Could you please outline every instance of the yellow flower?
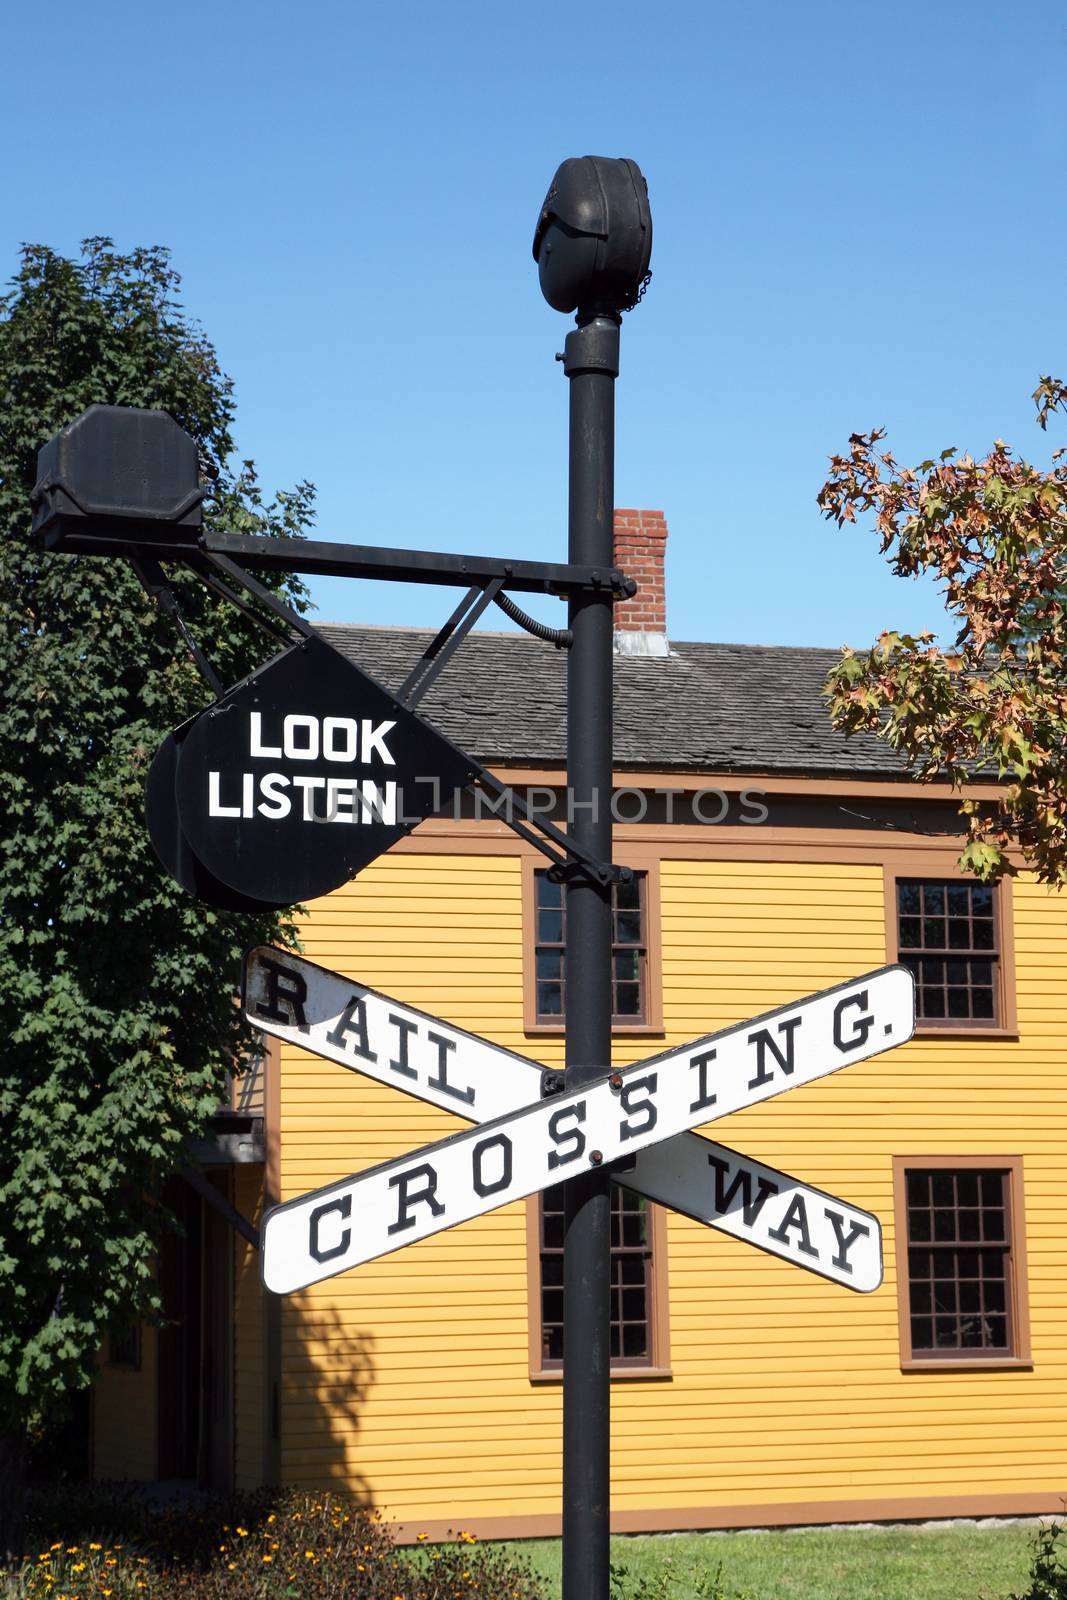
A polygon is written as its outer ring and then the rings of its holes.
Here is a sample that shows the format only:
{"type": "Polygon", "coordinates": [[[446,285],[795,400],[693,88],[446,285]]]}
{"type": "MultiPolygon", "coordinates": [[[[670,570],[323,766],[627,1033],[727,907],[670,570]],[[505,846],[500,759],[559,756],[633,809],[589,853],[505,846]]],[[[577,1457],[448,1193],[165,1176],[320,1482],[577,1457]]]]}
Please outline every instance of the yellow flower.
{"type": "Polygon", "coordinates": [[[270,1513],[266,1519],[268,1524],[272,1524],[276,1519],[276,1514],[270,1513]]]}
{"type": "Polygon", "coordinates": [[[52,1550],[56,1550],[62,1548],[61,1541],[57,1541],[57,1542],[51,1545],[50,1548],[52,1550]]]}
{"type": "Polygon", "coordinates": [[[90,1543],[89,1549],[94,1551],[99,1550],[103,1547],[100,1543],[90,1543]]]}
{"type": "Polygon", "coordinates": [[[236,1563],[232,1562],[227,1564],[228,1570],[235,1570],[236,1563]]]}
{"type": "Polygon", "coordinates": [[[86,1563],[82,1562],[72,1564],[72,1571],[77,1572],[85,1570],[86,1563]]]}
{"type": "Polygon", "coordinates": [[[67,1547],[66,1553],[77,1553],[79,1547],[75,1546],[73,1547],[67,1547]]]}
{"type": "Polygon", "coordinates": [[[235,1530],[238,1535],[243,1538],[248,1536],[248,1530],[241,1527],[237,1526],[235,1530]]]}
{"type": "Polygon", "coordinates": [[[105,1588],[101,1591],[104,1596],[109,1596],[113,1594],[113,1589],[105,1588]]]}
{"type": "Polygon", "coordinates": [[[261,1559],[264,1563],[268,1563],[273,1561],[273,1556],[269,1554],[264,1554],[261,1559]]]}
{"type": "Polygon", "coordinates": [[[420,1532],[417,1536],[417,1541],[420,1542],[426,1541],[428,1538],[428,1533],[424,1532],[420,1532]]]}

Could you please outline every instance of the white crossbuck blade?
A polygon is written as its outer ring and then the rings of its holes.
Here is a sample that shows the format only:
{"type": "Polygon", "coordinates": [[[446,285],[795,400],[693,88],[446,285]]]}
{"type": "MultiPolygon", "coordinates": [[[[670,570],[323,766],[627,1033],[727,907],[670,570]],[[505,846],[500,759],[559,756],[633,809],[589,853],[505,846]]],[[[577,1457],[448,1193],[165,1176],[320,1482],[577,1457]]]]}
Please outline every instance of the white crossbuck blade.
{"type": "Polygon", "coordinates": [[[471,1130],[270,1210],[264,1219],[262,1264],[265,1284],[276,1293],[291,1292],[562,1180],[597,1160],[627,1162],[614,1179],[638,1193],[856,1290],[871,1291],[881,1282],[881,1233],[877,1218],[784,1174],[685,1130],[903,1043],[914,1030],[914,985],[908,970],[892,966],[628,1067],[575,1092],[536,1102],[543,1073],[538,1064],[282,950],[264,946],[245,957],[244,1007],[249,1020],[262,1030],[492,1128],[471,1130]]]}

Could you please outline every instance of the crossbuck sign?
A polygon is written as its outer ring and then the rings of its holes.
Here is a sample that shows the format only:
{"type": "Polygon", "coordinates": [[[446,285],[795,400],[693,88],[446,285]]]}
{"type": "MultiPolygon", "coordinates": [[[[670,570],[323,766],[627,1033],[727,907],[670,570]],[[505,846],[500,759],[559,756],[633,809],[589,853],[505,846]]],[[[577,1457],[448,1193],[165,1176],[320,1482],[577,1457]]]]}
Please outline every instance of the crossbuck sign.
{"type": "Polygon", "coordinates": [[[597,1079],[582,1089],[540,1101],[537,1065],[285,952],[260,948],[246,958],[245,1012],[256,1026],[477,1121],[480,1125],[269,1210],[263,1222],[262,1273],[268,1290],[287,1294],[543,1189],[593,1165],[624,1163],[612,1173],[621,1184],[852,1287],[873,1290],[881,1280],[880,1230],[874,1217],[688,1131],[882,1052],[909,1039],[914,1031],[914,982],[906,967],[890,966],[597,1079]]]}

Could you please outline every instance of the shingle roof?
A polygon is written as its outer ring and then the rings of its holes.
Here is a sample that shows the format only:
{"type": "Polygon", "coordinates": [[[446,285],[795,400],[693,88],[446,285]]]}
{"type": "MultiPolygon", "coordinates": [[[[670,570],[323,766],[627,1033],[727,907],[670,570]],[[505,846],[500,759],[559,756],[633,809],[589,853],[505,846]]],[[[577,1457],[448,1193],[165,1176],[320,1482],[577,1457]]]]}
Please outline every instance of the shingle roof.
{"type": "MultiPolygon", "coordinates": [[[[618,766],[660,769],[902,777],[903,761],[880,741],[866,734],[847,739],[831,730],[821,691],[828,670],[839,657],[837,650],[707,643],[672,643],[667,658],[615,657],[614,746],[618,766]]],[[[486,763],[562,765],[565,757],[565,653],[521,633],[475,632],[463,643],[420,704],[420,713],[450,739],[486,763]]],[[[393,627],[318,624],[320,634],[389,690],[396,690],[433,635],[427,631],[393,627]]]]}

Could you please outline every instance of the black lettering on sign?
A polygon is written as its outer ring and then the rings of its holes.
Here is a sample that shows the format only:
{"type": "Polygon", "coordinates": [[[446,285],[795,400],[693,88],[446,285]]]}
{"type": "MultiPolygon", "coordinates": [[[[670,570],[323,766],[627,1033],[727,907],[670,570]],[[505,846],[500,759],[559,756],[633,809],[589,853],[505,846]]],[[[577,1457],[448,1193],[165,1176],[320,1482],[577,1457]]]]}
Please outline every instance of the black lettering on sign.
{"type": "Polygon", "coordinates": [[[838,1251],[832,1258],[833,1265],[846,1272],[852,1273],[853,1268],[847,1259],[848,1252],[858,1239],[870,1235],[870,1228],[866,1224],[853,1222],[846,1240],[843,1225],[845,1221],[844,1215],[824,1207],[826,1217],[832,1224],[837,1241],[838,1251]]]}
{"type": "Polygon", "coordinates": [[[378,1056],[370,1050],[367,1033],[366,1009],[364,1000],[354,994],[346,1005],[333,1029],[326,1034],[326,1041],[341,1049],[346,1049],[346,1035],[351,1034],[354,1038],[353,1053],[358,1056],[371,1062],[376,1062],[378,1056]]]}
{"type": "Polygon", "coordinates": [[[447,1062],[449,1052],[454,1052],[456,1048],[456,1041],[428,1030],[426,1037],[438,1047],[438,1056],[437,1077],[429,1080],[428,1086],[439,1090],[466,1104],[473,1104],[475,1100],[475,1090],[471,1085],[461,1090],[447,1081],[447,1062]]]}
{"type": "Polygon", "coordinates": [[[652,1073],[641,1078],[625,1083],[619,1094],[620,1107],[627,1118],[636,1115],[642,1119],[637,1123],[624,1122],[620,1124],[619,1136],[622,1142],[652,1130],[658,1119],[658,1111],[651,1098],[657,1088],[657,1073],[652,1073]],[[643,1091],[645,1097],[639,1098],[643,1091]]]}
{"type": "Polygon", "coordinates": [[[795,1247],[799,1252],[818,1257],[818,1251],[811,1244],[804,1196],[798,1193],[793,1198],[779,1227],[768,1229],[769,1236],[788,1246],[791,1242],[788,1237],[789,1230],[794,1227],[799,1232],[795,1247]]]}
{"type": "Polygon", "coordinates": [[[507,1189],[512,1179],[512,1142],[504,1133],[497,1133],[477,1143],[472,1150],[472,1179],[475,1192],[480,1196],[487,1196],[507,1189]],[[496,1179],[485,1180],[483,1166],[485,1153],[494,1149],[500,1150],[500,1173],[496,1179]]]}
{"type": "Polygon", "coordinates": [[[586,1122],[586,1101],[579,1101],[573,1105],[559,1109],[550,1117],[547,1126],[549,1136],[556,1147],[548,1152],[547,1164],[550,1171],[579,1159],[584,1152],[586,1145],[586,1135],[577,1127],[568,1128],[563,1125],[568,1119],[578,1124],[586,1122]],[[568,1143],[571,1148],[563,1149],[568,1143]]]}
{"type": "Polygon", "coordinates": [[[716,1057],[717,1052],[714,1048],[699,1055],[692,1057],[689,1063],[690,1069],[697,1068],[699,1076],[699,1084],[697,1097],[692,1103],[690,1107],[691,1112],[710,1107],[716,1103],[717,1095],[709,1093],[707,1085],[707,1070],[709,1065],[716,1057]]]}
{"type": "Polygon", "coordinates": [[[785,1019],[776,1026],[779,1034],[785,1033],[785,1050],[781,1050],[768,1029],[761,1029],[748,1036],[748,1043],[756,1045],[757,1059],[756,1076],[747,1084],[750,1090],[763,1086],[773,1081],[773,1071],[767,1069],[766,1060],[768,1050],[783,1073],[790,1075],[794,1072],[795,1031],[801,1024],[802,1016],[785,1019]]]}
{"type": "Polygon", "coordinates": [[[414,1206],[420,1203],[426,1203],[433,1217],[444,1215],[445,1207],[436,1198],[437,1172],[430,1164],[424,1163],[400,1173],[389,1179],[389,1187],[397,1189],[397,1221],[389,1225],[387,1231],[390,1235],[400,1231],[404,1231],[416,1225],[416,1219],[411,1213],[414,1206]],[[416,1180],[421,1178],[426,1180],[422,1189],[416,1189],[412,1187],[416,1180]]]}
{"type": "Polygon", "coordinates": [[[352,1206],[351,1194],[320,1205],[312,1211],[309,1220],[309,1252],[314,1260],[321,1263],[342,1255],[348,1250],[351,1238],[351,1230],[347,1227],[342,1230],[336,1243],[329,1245],[322,1244],[320,1231],[324,1219],[332,1215],[343,1221],[350,1217],[352,1206]]]}
{"type": "Polygon", "coordinates": [[[268,996],[265,1003],[260,1003],[256,1009],[256,1015],[287,1025],[293,1024],[302,1032],[309,1032],[303,1003],[307,1000],[307,986],[303,977],[298,973],[279,963],[259,955],[257,961],[267,973],[268,996]]]}
{"type": "Polygon", "coordinates": [[[837,1004],[834,1011],[833,1034],[835,1046],[842,1052],[848,1052],[864,1045],[874,1024],[874,1017],[867,1013],[868,999],[868,992],[865,990],[846,997],[837,1004]],[[843,1029],[844,1013],[850,1008],[857,1008],[865,1014],[852,1019],[852,1030],[846,1039],[843,1029]]]}
{"type": "Polygon", "coordinates": [[[389,1061],[390,1069],[402,1076],[413,1079],[417,1078],[417,1072],[409,1065],[408,1050],[408,1040],[411,1035],[417,1035],[417,1025],[402,1017],[389,1013],[388,1021],[398,1029],[399,1037],[397,1059],[389,1061]]]}
{"type": "Polygon", "coordinates": [[[717,1214],[722,1215],[733,1209],[736,1196],[740,1193],[742,1213],[746,1227],[754,1226],[767,1199],[778,1192],[778,1186],[762,1176],[757,1179],[756,1196],[753,1201],[753,1172],[741,1166],[727,1188],[726,1179],[730,1169],[729,1163],[710,1153],[707,1160],[714,1170],[714,1203],[717,1214]]]}

